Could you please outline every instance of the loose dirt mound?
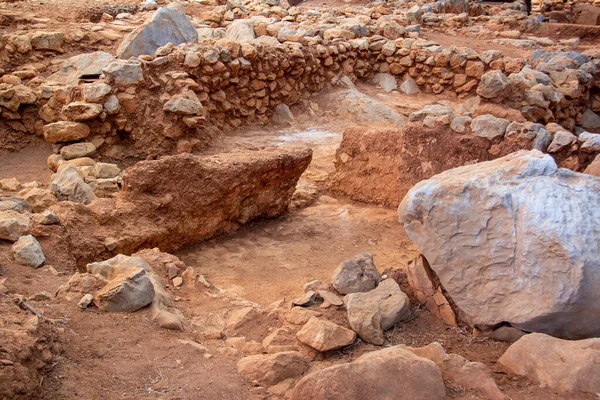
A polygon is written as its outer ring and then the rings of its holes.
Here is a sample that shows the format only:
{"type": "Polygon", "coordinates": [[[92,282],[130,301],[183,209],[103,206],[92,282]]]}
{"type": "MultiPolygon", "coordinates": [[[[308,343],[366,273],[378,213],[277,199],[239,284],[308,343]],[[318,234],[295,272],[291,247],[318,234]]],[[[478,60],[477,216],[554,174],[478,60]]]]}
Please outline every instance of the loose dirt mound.
{"type": "Polygon", "coordinates": [[[0,328],[0,384],[0,398],[5,400],[20,399],[30,399],[39,396],[44,373],[51,367],[54,355],[60,352],[60,348],[56,341],[56,331],[49,323],[28,312],[21,310],[8,295],[0,294],[0,315],[2,315],[2,324],[0,328]]]}

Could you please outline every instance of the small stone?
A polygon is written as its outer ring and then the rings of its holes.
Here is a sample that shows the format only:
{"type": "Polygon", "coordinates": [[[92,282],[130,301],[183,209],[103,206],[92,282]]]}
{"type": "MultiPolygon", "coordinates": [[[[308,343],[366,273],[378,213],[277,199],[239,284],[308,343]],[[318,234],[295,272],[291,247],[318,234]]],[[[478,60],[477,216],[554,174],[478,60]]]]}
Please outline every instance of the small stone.
{"type": "Polygon", "coordinates": [[[73,102],[63,107],[62,112],[67,119],[71,121],[85,121],[93,119],[99,116],[103,108],[101,104],[80,102],[73,102]]]}
{"type": "Polygon", "coordinates": [[[44,264],[46,260],[39,242],[31,234],[26,236],[22,236],[13,244],[12,249],[13,255],[17,263],[34,268],[38,268],[44,264]]]}
{"type": "Polygon", "coordinates": [[[361,253],[361,254],[343,262],[338,266],[334,272],[332,280],[332,285],[339,293],[344,294],[368,291],[374,289],[379,283],[381,276],[374,263],[372,255],[368,253],[361,253]]]}
{"type": "Polygon", "coordinates": [[[307,292],[304,295],[292,300],[292,304],[298,306],[308,306],[314,303],[316,294],[314,291],[311,290],[307,292]]]}
{"type": "Polygon", "coordinates": [[[95,294],[95,302],[100,310],[108,312],[133,312],[151,303],[154,298],[155,293],[154,288],[144,269],[140,268],[130,268],[128,271],[117,276],[95,294]]]}
{"type": "Polygon", "coordinates": [[[567,131],[560,131],[555,133],[553,139],[548,148],[548,153],[555,153],[560,151],[566,147],[569,146],[577,140],[577,137],[571,133],[567,131]]]}
{"type": "Polygon", "coordinates": [[[289,124],[294,121],[294,117],[289,108],[286,104],[280,104],[276,106],[274,115],[273,116],[273,123],[280,125],[284,125],[289,124]]]}
{"type": "Polygon", "coordinates": [[[323,299],[323,303],[321,305],[322,308],[326,308],[330,306],[339,306],[343,305],[343,302],[341,298],[340,298],[336,295],[328,291],[324,290],[318,290],[317,295],[323,299]]]}
{"type": "Polygon", "coordinates": [[[186,95],[175,95],[168,101],[163,105],[163,110],[166,111],[178,114],[187,115],[199,115],[203,113],[203,107],[198,98],[191,91],[186,95]]]}
{"type": "Polygon", "coordinates": [[[420,91],[419,87],[414,79],[410,77],[407,77],[404,82],[400,85],[400,90],[404,93],[408,95],[417,94],[415,93],[421,92],[420,91]]]}
{"type": "Polygon", "coordinates": [[[85,294],[78,303],[78,306],[83,309],[85,309],[89,307],[93,302],[94,300],[94,296],[90,294],[85,294]]]}
{"type": "Polygon", "coordinates": [[[87,157],[96,153],[96,147],[92,143],[86,142],[77,143],[65,146],[60,150],[60,154],[65,160],[69,160],[79,158],[87,157]]]}
{"type": "Polygon", "coordinates": [[[183,282],[183,278],[181,277],[176,277],[172,279],[173,284],[175,287],[179,287],[182,286],[183,282]]]}
{"type": "Polygon", "coordinates": [[[16,178],[11,178],[7,179],[4,179],[0,180],[0,189],[10,191],[17,191],[21,188],[21,184],[19,182],[16,178]]]}
{"type": "Polygon", "coordinates": [[[286,315],[286,320],[290,323],[296,325],[304,325],[310,318],[315,317],[319,317],[322,315],[319,312],[301,307],[293,307],[286,315]]]}
{"type": "Polygon", "coordinates": [[[346,296],[345,301],[348,311],[348,318],[350,325],[355,332],[365,341],[373,344],[380,345],[384,343],[384,331],[390,329],[397,323],[404,320],[410,316],[409,300],[407,295],[401,291],[398,284],[392,279],[386,279],[381,282],[377,288],[368,292],[357,293],[353,293],[346,296]]]}
{"type": "Polygon", "coordinates": [[[11,210],[7,210],[5,211],[0,211],[0,240],[17,241],[21,236],[26,235],[29,231],[30,216],[26,213],[21,213],[11,210]]]}
{"type": "Polygon", "coordinates": [[[297,334],[298,340],[307,345],[321,352],[325,352],[342,348],[354,343],[357,334],[351,330],[342,327],[332,322],[320,319],[316,317],[312,317],[297,334]]]}
{"type": "Polygon", "coordinates": [[[283,352],[270,355],[256,355],[243,358],[237,362],[237,372],[251,381],[255,381],[262,385],[270,386],[278,383],[286,379],[301,377],[308,368],[307,364],[301,356],[299,352],[293,351],[283,352]]]}
{"type": "Polygon", "coordinates": [[[102,101],[109,94],[110,94],[112,89],[111,86],[105,83],[95,83],[90,85],[84,86],[83,91],[83,96],[85,101],[89,103],[98,103],[102,101]]]}
{"type": "Polygon", "coordinates": [[[475,118],[471,121],[471,129],[473,133],[477,136],[492,140],[503,137],[510,122],[509,120],[494,117],[494,116],[488,114],[486,115],[482,115],[475,118]]]}
{"type": "Polygon", "coordinates": [[[117,164],[99,162],[94,165],[93,175],[97,178],[113,178],[119,175],[121,171],[117,164]]]}
{"type": "Polygon", "coordinates": [[[600,358],[600,338],[593,338],[581,340],[565,340],[539,333],[527,334],[510,346],[497,362],[513,373],[526,377],[536,383],[557,390],[567,392],[581,392],[593,395],[600,393],[600,369],[597,362],[600,358]]]}
{"type": "Polygon", "coordinates": [[[51,225],[60,223],[60,220],[57,215],[53,212],[49,210],[45,210],[44,212],[38,213],[32,215],[32,220],[39,224],[44,225],[51,225]]]}

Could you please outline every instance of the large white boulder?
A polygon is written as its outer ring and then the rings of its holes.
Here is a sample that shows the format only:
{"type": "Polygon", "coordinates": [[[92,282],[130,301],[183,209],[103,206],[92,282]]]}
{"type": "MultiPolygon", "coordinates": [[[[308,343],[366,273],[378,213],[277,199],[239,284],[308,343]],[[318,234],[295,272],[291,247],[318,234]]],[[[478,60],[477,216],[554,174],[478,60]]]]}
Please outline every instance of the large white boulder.
{"type": "Polygon", "coordinates": [[[417,184],[405,197],[398,209],[399,219],[412,241],[416,243],[447,292],[461,311],[461,317],[472,325],[491,326],[506,323],[526,331],[541,332],[565,338],[582,338],[600,335],[600,293],[597,289],[600,281],[600,178],[558,168],[552,157],[534,150],[518,152],[496,160],[449,170],[417,184]]]}
{"type": "Polygon", "coordinates": [[[198,33],[185,13],[181,5],[174,3],[166,7],[160,8],[153,16],[151,20],[133,31],[126,37],[117,50],[117,57],[121,59],[127,59],[141,55],[153,55],[159,47],[163,46],[169,43],[176,45],[184,43],[195,43],[198,39],[198,33]]]}

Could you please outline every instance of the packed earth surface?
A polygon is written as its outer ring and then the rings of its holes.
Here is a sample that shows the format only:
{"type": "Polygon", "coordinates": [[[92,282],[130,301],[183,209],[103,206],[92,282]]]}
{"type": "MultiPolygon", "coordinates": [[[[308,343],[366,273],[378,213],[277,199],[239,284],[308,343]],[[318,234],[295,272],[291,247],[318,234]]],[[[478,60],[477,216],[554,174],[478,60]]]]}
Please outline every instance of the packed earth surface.
{"type": "Polygon", "coordinates": [[[513,2],[316,0],[92,0],[9,0],[0,7],[0,399],[369,399],[449,399],[534,400],[597,399],[600,395],[600,0],[517,0],[513,2]]]}

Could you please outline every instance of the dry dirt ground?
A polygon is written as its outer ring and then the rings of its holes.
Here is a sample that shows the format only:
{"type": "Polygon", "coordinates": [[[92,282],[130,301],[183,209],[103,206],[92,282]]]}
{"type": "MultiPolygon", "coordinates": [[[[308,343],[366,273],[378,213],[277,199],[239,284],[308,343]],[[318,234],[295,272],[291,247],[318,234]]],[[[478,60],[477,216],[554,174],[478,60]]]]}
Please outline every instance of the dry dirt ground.
{"type": "MultiPolygon", "coordinates": [[[[82,311],[73,303],[57,300],[32,302],[33,306],[53,321],[59,330],[64,349],[41,384],[42,399],[248,399],[279,398],[277,394],[251,385],[236,373],[236,362],[242,356],[221,340],[207,338],[202,331],[221,322],[233,299],[242,302],[249,301],[264,306],[283,298],[289,300],[303,293],[302,284],[318,278],[328,283],[336,264],[363,251],[371,252],[379,269],[405,283],[404,268],[418,253],[397,221],[395,210],[362,204],[329,196],[323,189],[323,180],[332,171],[335,151],[341,140],[344,127],[353,124],[352,117],[332,105],[332,92],[314,97],[320,109],[316,117],[300,116],[292,127],[254,127],[226,135],[209,151],[225,151],[233,147],[292,146],[302,143],[314,149],[314,159],[301,181],[316,188],[315,200],[309,206],[292,211],[278,219],[253,222],[232,235],[218,238],[186,248],[175,254],[203,275],[219,290],[170,289],[176,297],[178,307],[193,324],[193,332],[176,332],[159,329],[151,320],[149,312],[144,310],[131,314],[107,314],[92,310],[82,311]],[[191,342],[200,343],[205,349],[196,348],[191,342]]],[[[505,374],[494,363],[509,345],[475,336],[462,328],[449,328],[426,310],[415,309],[416,318],[388,332],[386,345],[399,344],[422,346],[434,341],[440,342],[446,350],[486,364],[492,369],[499,385],[510,398],[535,400],[564,399],[562,394],[538,387],[521,378],[505,374]]],[[[67,280],[72,272],[53,264],[59,275],[53,275],[48,266],[34,271],[10,261],[8,243],[0,246],[0,277],[7,277],[7,286],[14,292],[29,296],[42,291],[52,292],[67,280]]],[[[52,150],[46,145],[39,143],[0,157],[0,178],[15,176],[22,181],[49,179],[44,159],[52,150]]],[[[388,94],[372,86],[362,84],[358,89],[406,114],[442,97],[426,94],[409,98],[397,93],[388,94]]],[[[326,355],[327,363],[346,362],[376,347],[360,342],[351,348],[326,355]]],[[[248,339],[261,340],[278,324],[277,320],[257,320],[245,333],[248,339]]],[[[469,399],[478,397],[462,388],[448,386],[449,398],[469,399]]],[[[344,324],[342,312],[328,311],[329,317],[339,323],[344,324]]],[[[450,96],[444,99],[455,106],[460,102],[450,96]]]]}
{"type": "MultiPolygon", "coordinates": [[[[55,324],[60,334],[63,350],[41,383],[41,399],[248,399],[277,398],[278,394],[254,387],[237,374],[235,366],[240,355],[228,348],[223,340],[205,338],[201,330],[220,319],[231,306],[230,299],[255,302],[264,307],[283,298],[289,300],[303,293],[302,284],[315,279],[328,281],[338,263],[363,251],[371,252],[380,271],[387,271],[402,282],[404,268],[418,253],[398,223],[395,210],[356,203],[332,196],[323,188],[327,174],[333,170],[334,155],[346,126],[355,124],[352,116],[346,115],[331,100],[332,93],[324,93],[312,99],[320,106],[316,116],[300,116],[292,127],[252,127],[223,136],[209,152],[217,152],[237,147],[288,146],[304,144],[314,149],[313,161],[301,181],[315,187],[314,201],[308,206],[291,211],[282,218],[254,222],[232,235],[218,238],[186,248],[175,254],[188,265],[194,267],[220,290],[169,289],[176,297],[178,306],[195,327],[193,332],[178,332],[159,329],[151,320],[147,309],[131,314],[107,314],[92,310],[81,311],[75,304],[57,300],[32,301],[32,305],[55,324]],[[202,343],[206,350],[196,347],[188,342],[202,343]]],[[[563,400],[566,395],[533,385],[524,379],[505,374],[494,364],[508,344],[477,337],[462,328],[449,328],[427,311],[416,310],[416,318],[388,332],[386,345],[401,344],[420,346],[438,340],[448,352],[459,353],[472,361],[481,361],[490,367],[499,386],[511,399],[544,400],[563,400]]],[[[9,256],[10,244],[0,242],[0,278],[7,278],[6,284],[13,292],[28,296],[43,291],[52,292],[67,281],[72,272],[59,265],[52,265],[59,273],[54,275],[48,266],[35,270],[14,263],[9,256]]],[[[137,1],[127,0],[114,4],[99,0],[76,3],[64,0],[3,2],[2,7],[60,16],[66,21],[94,20],[103,12],[127,12],[137,1]]],[[[15,177],[23,182],[35,180],[46,184],[51,178],[45,160],[52,151],[48,143],[35,141],[16,152],[0,153],[0,179],[15,177]]],[[[454,96],[426,94],[408,97],[398,93],[385,93],[369,84],[358,86],[362,92],[380,100],[405,115],[435,101],[445,100],[454,106],[460,102],[454,96]]],[[[525,56],[527,51],[509,46],[500,46],[490,40],[454,37],[426,30],[423,36],[444,45],[468,46],[477,50],[500,49],[514,56],[525,56]]],[[[348,361],[376,347],[360,342],[355,347],[327,355],[327,362],[334,363],[348,361]]],[[[261,321],[252,326],[247,336],[259,339],[278,321],[261,321]]],[[[458,387],[448,387],[448,397],[458,399],[478,398],[458,387]]],[[[600,38],[592,36],[583,41],[584,46],[595,46],[600,38]]],[[[315,1],[304,6],[330,6],[333,2],[315,1]]],[[[569,399],[590,399],[594,396],[576,395],[569,399]]],[[[565,29],[567,37],[577,32],[577,28],[565,29]]],[[[557,32],[549,28],[549,35],[557,32]]]]}

